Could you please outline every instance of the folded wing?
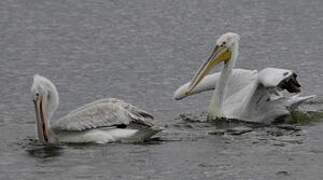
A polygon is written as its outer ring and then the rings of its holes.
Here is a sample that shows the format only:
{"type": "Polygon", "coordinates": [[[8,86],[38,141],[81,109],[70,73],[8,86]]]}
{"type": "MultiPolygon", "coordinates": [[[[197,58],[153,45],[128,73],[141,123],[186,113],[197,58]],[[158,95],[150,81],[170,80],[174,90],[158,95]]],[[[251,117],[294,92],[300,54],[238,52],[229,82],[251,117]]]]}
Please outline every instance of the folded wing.
{"type": "Polygon", "coordinates": [[[132,123],[149,127],[153,126],[153,116],[150,114],[130,104],[118,99],[112,98],[106,99],[101,99],[85,105],[71,112],[54,123],[53,122],[52,129],[55,131],[80,131],[97,128],[104,127],[108,127],[124,125],[128,125],[132,123]]]}

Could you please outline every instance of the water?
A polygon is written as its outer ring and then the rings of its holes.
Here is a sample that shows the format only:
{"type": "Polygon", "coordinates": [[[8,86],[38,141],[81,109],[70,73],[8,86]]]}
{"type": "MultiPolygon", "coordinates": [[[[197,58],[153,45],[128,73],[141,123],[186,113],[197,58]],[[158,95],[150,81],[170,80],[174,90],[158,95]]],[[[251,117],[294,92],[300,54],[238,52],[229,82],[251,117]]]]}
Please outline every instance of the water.
{"type": "Polygon", "coordinates": [[[241,1],[225,0],[216,1],[208,0],[173,1],[161,0],[128,1],[114,0],[66,0],[49,1],[39,0],[2,0],[0,4],[0,128],[0,179],[171,179],[322,179],[323,154],[322,123],[302,127],[303,131],[301,143],[281,142],[274,139],[260,140],[246,136],[213,136],[207,134],[212,127],[196,124],[175,125],[180,121],[175,120],[181,112],[201,112],[206,110],[210,93],[206,93],[177,102],[171,99],[174,91],[177,87],[190,79],[202,61],[206,59],[218,36],[227,31],[234,31],[241,35],[240,55],[237,66],[245,68],[258,69],[271,66],[293,69],[298,73],[305,95],[315,94],[322,96],[323,63],[321,58],[323,50],[323,2],[319,0],[302,1],[298,0],[275,1],[245,0],[241,1]],[[30,89],[32,76],[36,73],[46,76],[55,83],[59,91],[61,103],[54,119],[83,104],[104,97],[114,97],[123,99],[153,113],[162,124],[170,127],[161,135],[161,140],[147,144],[111,144],[103,146],[76,146],[44,147],[34,142],[34,111],[31,99],[30,89]]]}

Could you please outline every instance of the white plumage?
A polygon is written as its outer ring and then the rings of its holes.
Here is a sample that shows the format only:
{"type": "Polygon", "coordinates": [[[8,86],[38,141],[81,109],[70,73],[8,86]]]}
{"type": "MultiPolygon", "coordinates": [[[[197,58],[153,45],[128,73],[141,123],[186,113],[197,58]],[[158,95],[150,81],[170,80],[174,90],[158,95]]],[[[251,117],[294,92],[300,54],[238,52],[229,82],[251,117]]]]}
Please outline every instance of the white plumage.
{"type": "Polygon", "coordinates": [[[38,133],[38,138],[44,143],[54,143],[58,142],[75,143],[105,143],[119,141],[140,142],[148,139],[152,136],[161,131],[161,128],[154,124],[153,116],[146,112],[138,108],[119,99],[111,98],[98,100],[83,106],[69,113],[65,116],[55,121],[50,122],[52,116],[58,105],[58,94],[55,85],[49,80],[39,75],[35,75],[34,78],[31,90],[33,95],[36,111],[36,117],[38,133]]]}
{"type": "Polygon", "coordinates": [[[178,88],[174,94],[174,99],[179,100],[191,95],[205,91],[214,90],[208,113],[208,119],[212,120],[223,117],[255,122],[270,123],[276,120],[279,120],[289,115],[291,111],[295,110],[297,106],[306,100],[314,96],[300,97],[298,95],[290,96],[285,92],[296,93],[300,92],[300,86],[296,79],[297,75],[291,70],[275,68],[266,68],[258,72],[257,70],[233,69],[236,60],[238,56],[239,40],[239,35],[234,33],[226,33],[219,38],[216,46],[210,58],[200,68],[191,81],[178,88]],[[206,75],[212,68],[221,62],[225,62],[222,72],[206,75]]]}

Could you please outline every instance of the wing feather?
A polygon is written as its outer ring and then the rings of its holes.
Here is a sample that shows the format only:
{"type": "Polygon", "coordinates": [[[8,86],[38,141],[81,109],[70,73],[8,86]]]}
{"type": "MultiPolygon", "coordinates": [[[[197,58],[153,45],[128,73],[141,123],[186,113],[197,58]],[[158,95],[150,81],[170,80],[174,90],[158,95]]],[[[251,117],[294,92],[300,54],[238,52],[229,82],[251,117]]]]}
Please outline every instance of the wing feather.
{"type": "Polygon", "coordinates": [[[290,76],[295,73],[292,70],[276,68],[266,68],[262,70],[261,70],[258,75],[258,79],[261,84],[266,87],[277,87],[281,81],[282,81],[285,79],[290,77],[290,76]]]}
{"type": "Polygon", "coordinates": [[[81,131],[89,129],[104,127],[108,127],[122,125],[128,125],[131,123],[135,123],[147,126],[153,126],[153,116],[145,111],[142,110],[130,104],[118,99],[112,98],[105,99],[101,99],[85,105],[71,112],[58,120],[52,125],[52,129],[58,131],[81,131]]]}

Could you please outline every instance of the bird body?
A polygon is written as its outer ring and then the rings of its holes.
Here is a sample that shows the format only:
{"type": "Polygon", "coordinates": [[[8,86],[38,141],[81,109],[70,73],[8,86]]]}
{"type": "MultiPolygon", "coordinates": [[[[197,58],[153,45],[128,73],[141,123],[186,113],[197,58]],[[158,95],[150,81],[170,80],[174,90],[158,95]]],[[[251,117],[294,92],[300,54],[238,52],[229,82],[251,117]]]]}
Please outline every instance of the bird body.
{"type": "Polygon", "coordinates": [[[298,105],[314,96],[301,97],[298,95],[290,95],[287,93],[296,93],[300,92],[300,85],[296,79],[297,75],[292,70],[276,68],[266,68],[258,72],[257,70],[237,69],[234,68],[236,60],[238,56],[239,42],[239,35],[232,33],[226,33],[220,37],[214,50],[211,56],[200,68],[191,81],[179,87],[174,94],[174,99],[179,100],[192,95],[205,91],[214,90],[208,110],[208,119],[213,120],[219,118],[223,118],[236,119],[253,122],[271,123],[287,116],[298,107],[298,105]],[[222,72],[219,72],[207,75],[211,68],[223,61],[224,63],[222,72]]]}
{"type": "Polygon", "coordinates": [[[60,142],[67,143],[105,143],[121,141],[124,142],[141,142],[149,139],[149,138],[162,130],[159,126],[155,125],[153,120],[153,116],[146,112],[130,104],[118,99],[114,98],[101,99],[85,105],[69,113],[56,121],[51,121],[54,112],[58,106],[58,93],[55,86],[51,81],[40,75],[35,75],[31,91],[32,91],[35,105],[38,137],[42,143],[56,143],[60,142]]]}

